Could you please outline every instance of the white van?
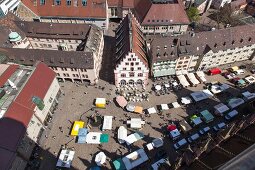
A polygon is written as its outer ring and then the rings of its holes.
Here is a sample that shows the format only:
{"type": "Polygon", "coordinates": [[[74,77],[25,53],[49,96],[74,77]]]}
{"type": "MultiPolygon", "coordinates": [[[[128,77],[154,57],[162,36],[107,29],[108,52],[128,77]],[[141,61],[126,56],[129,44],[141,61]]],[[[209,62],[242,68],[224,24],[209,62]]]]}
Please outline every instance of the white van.
{"type": "Polygon", "coordinates": [[[191,143],[196,140],[200,137],[198,133],[193,134],[192,136],[188,137],[188,142],[191,143]]]}
{"type": "Polygon", "coordinates": [[[234,72],[238,75],[244,74],[245,73],[244,70],[240,69],[238,70],[237,70],[234,72]]]}
{"type": "Polygon", "coordinates": [[[230,112],[226,115],[225,114],[225,119],[228,120],[229,120],[238,115],[238,112],[235,110],[234,110],[230,112]]]}
{"type": "Polygon", "coordinates": [[[183,146],[187,144],[187,140],[185,139],[183,139],[174,144],[174,147],[176,150],[183,146]]]}

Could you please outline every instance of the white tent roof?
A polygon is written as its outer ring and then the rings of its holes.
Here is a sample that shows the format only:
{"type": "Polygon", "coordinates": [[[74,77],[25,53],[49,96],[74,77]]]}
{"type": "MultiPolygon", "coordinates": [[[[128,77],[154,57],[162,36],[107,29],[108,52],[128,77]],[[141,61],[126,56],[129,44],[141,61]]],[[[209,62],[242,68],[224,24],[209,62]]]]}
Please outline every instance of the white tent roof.
{"type": "Polygon", "coordinates": [[[106,162],[106,156],[104,152],[100,152],[96,155],[95,160],[96,164],[99,166],[100,166],[106,162]]]}
{"type": "Polygon", "coordinates": [[[190,97],[182,97],[181,99],[181,103],[185,104],[186,105],[192,103],[192,101],[190,97]]]}
{"type": "Polygon", "coordinates": [[[102,133],[98,132],[89,132],[86,137],[86,143],[93,144],[100,144],[100,137],[102,133]]]}
{"type": "Polygon", "coordinates": [[[248,91],[245,92],[241,94],[243,95],[245,100],[249,100],[255,98],[255,93],[251,93],[248,91]]]}
{"type": "Polygon", "coordinates": [[[126,138],[127,138],[127,130],[124,126],[120,126],[118,130],[118,137],[119,143],[124,143],[126,138]]]}
{"type": "Polygon", "coordinates": [[[172,104],[174,108],[179,108],[180,106],[178,102],[173,102],[172,104]]]}
{"type": "Polygon", "coordinates": [[[206,94],[202,91],[197,91],[199,92],[195,92],[190,94],[193,99],[197,102],[208,98],[208,94],[206,94]]]}
{"type": "Polygon", "coordinates": [[[200,71],[196,72],[197,76],[201,79],[202,82],[206,82],[207,81],[205,77],[205,75],[203,71],[200,71]]]}
{"type": "Polygon", "coordinates": [[[177,77],[182,85],[185,87],[186,87],[190,86],[189,82],[187,80],[184,75],[181,75],[177,76],[177,77]]]}
{"type": "Polygon", "coordinates": [[[228,101],[228,106],[232,109],[244,103],[245,101],[241,98],[232,98],[234,99],[230,99],[229,103],[228,101]]]}
{"type": "Polygon", "coordinates": [[[161,90],[161,85],[156,85],[155,88],[157,90],[161,90]]]}
{"type": "Polygon", "coordinates": [[[161,104],[161,109],[164,110],[169,110],[169,108],[167,104],[161,104]]]}
{"type": "Polygon", "coordinates": [[[146,153],[143,149],[138,149],[137,151],[133,152],[126,156],[122,158],[123,163],[124,163],[127,170],[130,170],[136,167],[145,162],[149,159],[146,153]]]}
{"type": "Polygon", "coordinates": [[[176,137],[180,136],[180,133],[178,129],[174,129],[176,130],[172,130],[170,133],[170,134],[172,138],[176,138],[176,137]]]}
{"type": "Polygon", "coordinates": [[[255,83],[255,77],[251,76],[249,76],[245,78],[246,81],[250,83],[255,83]]]}
{"type": "Polygon", "coordinates": [[[214,108],[216,111],[216,112],[220,113],[220,114],[225,112],[229,110],[228,106],[222,103],[219,104],[214,106],[214,108]]]}
{"type": "Polygon", "coordinates": [[[71,166],[72,161],[74,157],[75,151],[67,150],[62,150],[59,156],[59,158],[56,165],[57,167],[61,167],[70,168],[71,166]]]}
{"type": "Polygon", "coordinates": [[[193,73],[188,73],[187,75],[189,79],[193,85],[197,85],[201,83],[198,81],[193,73]]]}
{"type": "Polygon", "coordinates": [[[148,109],[147,110],[149,114],[153,114],[157,113],[156,109],[153,107],[152,107],[148,109]]]}
{"type": "Polygon", "coordinates": [[[111,130],[112,128],[112,120],[113,116],[104,116],[104,118],[102,130],[111,130]]]}
{"type": "Polygon", "coordinates": [[[201,91],[203,91],[203,94],[204,92],[207,96],[208,97],[212,97],[214,95],[209,91],[211,90],[206,89],[201,91]]]}

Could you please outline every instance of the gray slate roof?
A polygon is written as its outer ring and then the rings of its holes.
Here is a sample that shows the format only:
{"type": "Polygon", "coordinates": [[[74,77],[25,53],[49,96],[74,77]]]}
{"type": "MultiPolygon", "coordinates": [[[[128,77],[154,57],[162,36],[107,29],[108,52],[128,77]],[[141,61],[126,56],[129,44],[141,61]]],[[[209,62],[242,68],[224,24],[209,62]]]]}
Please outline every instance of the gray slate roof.
{"type": "Polygon", "coordinates": [[[47,66],[53,67],[74,68],[81,69],[79,68],[88,69],[93,69],[94,67],[93,53],[91,52],[77,51],[59,51],[51,50],[29,49],[7,48],[0,48],[0,53],[6,54],[9,59],[8,61],[24,65],[33,65],[38,61],[44,62],[47,66]]]}

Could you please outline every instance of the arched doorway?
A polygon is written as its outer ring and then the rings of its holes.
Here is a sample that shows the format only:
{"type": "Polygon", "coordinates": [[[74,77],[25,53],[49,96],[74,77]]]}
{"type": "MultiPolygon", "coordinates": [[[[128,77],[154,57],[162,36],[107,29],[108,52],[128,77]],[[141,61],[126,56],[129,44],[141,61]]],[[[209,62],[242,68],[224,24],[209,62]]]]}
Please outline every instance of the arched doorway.
{"type": "Polygon", "coordinates": [[[138,79],[136,83],[138,85],[142,85],[143,84],[143,80],[139,79],[138,79]]]}
{"type": "Polygon", "coordinates": [[[129,80],[128,84],[130,85],[134,85],[135,81],[134,83],[134,80],[129,80]]]}
{"type": "Polygon", "coordinates": [[[122,86],[126,85],[126,81],[125,80],[121,80],[120,83],[121,87],[122,86]]]}

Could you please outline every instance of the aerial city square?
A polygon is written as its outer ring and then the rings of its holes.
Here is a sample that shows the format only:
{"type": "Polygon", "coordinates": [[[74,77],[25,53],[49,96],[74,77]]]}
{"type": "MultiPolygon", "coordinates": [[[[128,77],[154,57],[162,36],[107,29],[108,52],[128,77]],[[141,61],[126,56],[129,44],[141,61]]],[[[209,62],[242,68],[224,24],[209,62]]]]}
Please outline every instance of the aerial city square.
{"type": "Polygon", "coordinates": [[[157,170],[255,170],[255,6],[255,0],[0,0],[0,170],[157,170]]]}

